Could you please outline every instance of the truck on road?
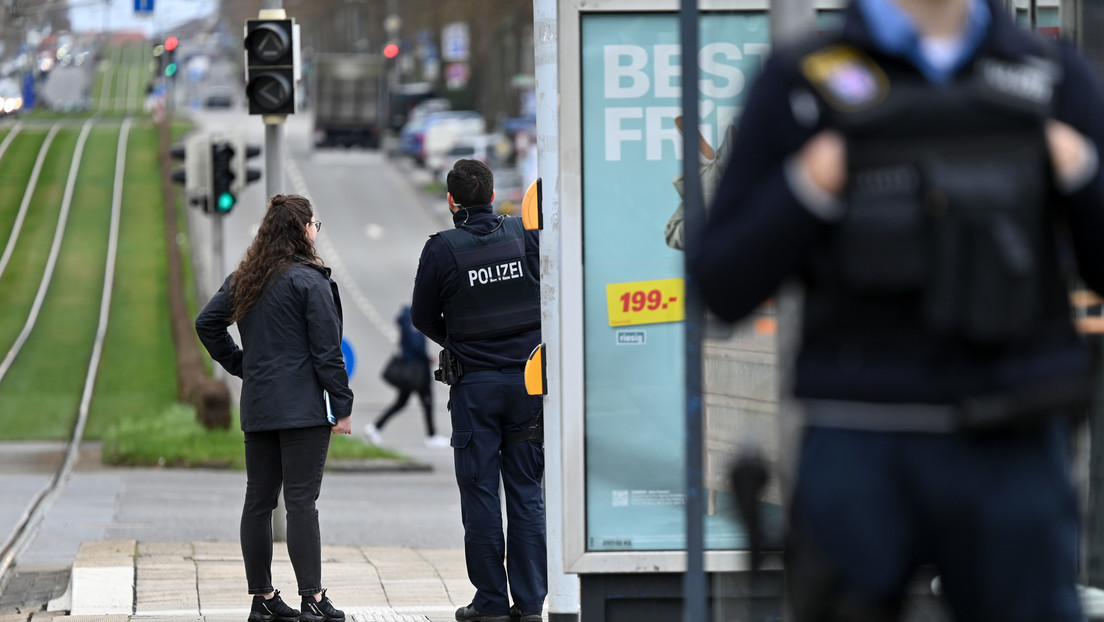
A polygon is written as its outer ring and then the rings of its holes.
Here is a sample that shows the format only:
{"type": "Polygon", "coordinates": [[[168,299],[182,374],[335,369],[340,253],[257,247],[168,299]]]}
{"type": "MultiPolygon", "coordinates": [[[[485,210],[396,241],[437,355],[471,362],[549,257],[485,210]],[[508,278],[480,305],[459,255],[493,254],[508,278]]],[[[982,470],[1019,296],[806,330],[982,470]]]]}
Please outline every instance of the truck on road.
{"type": "Polygon", "coordinates": [[[382,125],[383,95],[385,68],[383,57],[376,55],[348,54],[319,54],[314,57],[311,86],[310,106],[313,111],[313,142],[316,147],[341,146],[358,146],[376,149],[379,145],[382,125]]]}

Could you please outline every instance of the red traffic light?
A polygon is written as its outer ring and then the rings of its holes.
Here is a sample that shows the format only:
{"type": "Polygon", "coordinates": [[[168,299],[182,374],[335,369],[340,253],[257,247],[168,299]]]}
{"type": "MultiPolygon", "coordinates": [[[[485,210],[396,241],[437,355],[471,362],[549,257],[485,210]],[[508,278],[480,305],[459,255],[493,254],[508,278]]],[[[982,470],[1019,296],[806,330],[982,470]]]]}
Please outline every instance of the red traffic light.
{"type": "Polygon", "coordinates": [[[172,51],[176,49],[178,45],[178,38],[174,36],[170,36],[165,40],[164,47],[165,51],[172,51]]]}
{"type": "Polygon", "coordinates": [[[383,54],[386,58],[391,59],[396,58],[399,53],[399,46],[394,43],[387,43],[383,49],[383,54]]]}

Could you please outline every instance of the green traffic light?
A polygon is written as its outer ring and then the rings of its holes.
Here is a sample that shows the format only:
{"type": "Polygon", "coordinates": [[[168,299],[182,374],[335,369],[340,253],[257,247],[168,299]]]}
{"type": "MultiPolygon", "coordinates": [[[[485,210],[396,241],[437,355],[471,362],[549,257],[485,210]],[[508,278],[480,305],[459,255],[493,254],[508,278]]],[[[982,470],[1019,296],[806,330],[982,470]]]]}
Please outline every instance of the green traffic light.
{"type": "Polygon", "coordinates": [[[177,63],[169,63],[165,68],[165,75],[170,77],[174,75],[177,71],[177,63]]]}
{"type": "Polygon", "coordinates": [[[220,194],[217,201],[217,210],[220,212],[229,212],[232,208],[234,206],[235,200],[234,196],[230,192],[225,192],[220,194]]]}

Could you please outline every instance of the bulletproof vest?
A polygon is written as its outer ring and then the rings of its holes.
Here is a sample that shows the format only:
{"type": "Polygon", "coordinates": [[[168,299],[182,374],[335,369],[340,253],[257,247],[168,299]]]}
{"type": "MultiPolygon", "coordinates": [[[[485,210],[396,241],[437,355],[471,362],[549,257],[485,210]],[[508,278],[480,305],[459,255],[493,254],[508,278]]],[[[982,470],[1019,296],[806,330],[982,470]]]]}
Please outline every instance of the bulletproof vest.
{"type": "Polygon", "coordinates": [[[862,297],[868,302],[884,297],[910,297],[925,332],[976,344],[1003,344],[1022,338],[1038,327],[1046,265],[1047,200],[1052,182],[1044,130],[1058,67],[1044,55],[1014,61],[982,56],[947,85],[931,85],[918,77],[890,83],[882,69],[865,53],[843,43],[805,56],[802,69],[824,100],[828,126],[841,130],[847,144],[847,177],[844,215],[831,237],[829,261],[839,287],[821,288],[817,296],[862,297]]]}
{"type": "Polygon", "coordinates": [[[487,339],[540,328],[539,280],[527,268],[524,230],[520,219],[503,217],[497,229],[485,235],[477,235],[461,228],[439,232],[457,262],[458,291],[444,301],[444,315],[449,338],[458,341],[487,339]]]}

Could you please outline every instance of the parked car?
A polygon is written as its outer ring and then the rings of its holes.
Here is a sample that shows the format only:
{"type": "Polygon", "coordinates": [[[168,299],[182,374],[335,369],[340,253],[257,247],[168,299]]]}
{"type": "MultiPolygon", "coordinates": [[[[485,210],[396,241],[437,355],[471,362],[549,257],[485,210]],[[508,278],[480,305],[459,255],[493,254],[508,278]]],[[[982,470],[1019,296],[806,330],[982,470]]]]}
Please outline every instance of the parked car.
{"type": "Polygon", "coordinates": [[[445,184],[448,173],[459,159],[474,159],[487,164],[494,172],[504,163],[512,148],[506,138],[501,134],[493,133],[459,137],[450,150],[446,153],[442,167],[439,171],[438,176],[441,182],[445,184]]]}
{"type": "Polygon", "coordinates": [[[21,89],[16,81],[10,78],[0,79],[0,117],[17,113],[22,109],[23,102],[21,89]]]}
{"type": "Polygon", "coordinates": [[[204,100],[205,107],[210,108],[231,108],[234,104],[234,91],[231,87],[223,85],[214,85],[207,88],[206,94],[204,100]]]}
{"type": "Polygon", "coordinates": [[[419,160],[432,174],[437,175],[445,167],[447,154],[459,138],[484,134],[486,130],[486,122],[480,113],[473,111],[444,111],[431,114],[427,117],[419,160]]]}
{"type": "Polygon", "coordinates": [[[414,158],[418,158],[421,152],[426,120],[431,113],[449,110],[451,105],[447,99],[439,98],[433,98],[421,101],[411,109],[407,121],[400,132],[399,149],[400,154],[414,158]]]}
{"type": "Polygon", "coordinates": [[[505,168],[494,172],[495,197],[493,203],[496,213],[516,216],[520,216],[521,208],[525,192],[535,179],[525,180],[521,172],[515,168],[505,168]]]}

